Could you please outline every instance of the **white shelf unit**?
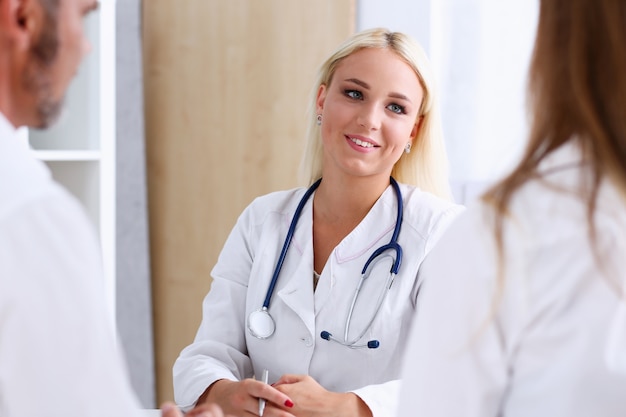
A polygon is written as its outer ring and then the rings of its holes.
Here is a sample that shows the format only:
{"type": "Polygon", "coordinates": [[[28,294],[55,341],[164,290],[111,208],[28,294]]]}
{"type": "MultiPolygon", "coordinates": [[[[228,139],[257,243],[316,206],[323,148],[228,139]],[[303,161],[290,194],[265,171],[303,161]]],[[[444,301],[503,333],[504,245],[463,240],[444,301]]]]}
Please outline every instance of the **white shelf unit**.
{"type": "Polygon", "coordinates": [[[116,218],[115,184],[116,180],[115,148],[116,144],[115,71],[115,0],[100,0],[98,9],[85,19],[85,32],[93,48],[83,61],[67,92],[63,114],[54,126],[46,130],[28,130],[23,133],[37,157],[47,164],[54,178],[62,184],[81,201],[100,238],[104,265],[106,292],[112,323],[115,324],[116,218]]]}

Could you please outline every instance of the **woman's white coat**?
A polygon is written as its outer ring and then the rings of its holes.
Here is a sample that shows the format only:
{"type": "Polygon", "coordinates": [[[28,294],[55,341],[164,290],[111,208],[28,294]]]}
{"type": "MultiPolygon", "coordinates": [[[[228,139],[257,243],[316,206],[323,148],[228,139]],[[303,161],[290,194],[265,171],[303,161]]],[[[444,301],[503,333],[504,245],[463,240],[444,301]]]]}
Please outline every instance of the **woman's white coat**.
{"type": "MultiPolygon", "coordinates": [[[[380,340],[380,347],[376,349],[360,348],[354,349],[320,338],[323,329],[343,340],[346,317],[365,263],[374,250],[390,241],[397,217],[397,200],[392,187],[388,187],[361,223],[333,250],[321,275],[317,289],[313,291],[312,197],[304,207],[268,309],[276,323],[275,333],[268,339],[257,339],[247,330],[246,322],[248,315],[262,306],[296,206],[305,192],[303,188],[273,193],[256,199],[242,214],[230,235],[212,272],[213,281],[211,290],[203,302],[203,319],[194,342],[182,351],[174,366],[175,399],[182,408],[189,408],[212,382],[223,378],[238,380],[261,374],[264,367],[270,370],[270,384],[285,374],[308,374],[328,390],[339,392],[353,391],[367,403],[374,415],[394,415],[401,360],[415,309],[417,274],[420,264],[443,230],[462,208],[411,187],[401,184],[404,207],[404,218],[399,237],[404,254],[399,272],[380,311],[361,341],[380,340]]],[[[386,283],[393,258],[382,255],[363,286],[353,313],[349,339],[366,327],[386,283]]]]}

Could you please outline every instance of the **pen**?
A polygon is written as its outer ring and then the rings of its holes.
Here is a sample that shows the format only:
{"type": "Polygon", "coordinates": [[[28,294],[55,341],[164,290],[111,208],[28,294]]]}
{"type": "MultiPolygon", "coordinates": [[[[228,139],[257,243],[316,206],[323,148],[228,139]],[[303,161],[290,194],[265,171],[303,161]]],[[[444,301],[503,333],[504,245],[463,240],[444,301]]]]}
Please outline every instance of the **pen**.
{"type": "MultiPolygon", "coordinates": [[[[266,404],[266,400],[263,398],[259,398],[259,416],[263,417],[264,409],[266,404]]],[[[268,369],[264,369],[263,371],[262,378],[262,382],[266,384],[268,383],[268,379],[269,375],[268,369]]]]}

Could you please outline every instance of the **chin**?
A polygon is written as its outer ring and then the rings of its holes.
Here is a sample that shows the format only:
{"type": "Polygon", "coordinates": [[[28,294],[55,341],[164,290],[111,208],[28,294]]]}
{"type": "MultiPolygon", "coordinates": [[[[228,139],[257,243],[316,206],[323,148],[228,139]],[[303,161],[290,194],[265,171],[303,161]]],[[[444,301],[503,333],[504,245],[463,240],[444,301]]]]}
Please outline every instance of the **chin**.
{"type": "Polygon", "coordinates": [[[63,106],[63,100],[54,100],[49,97],[44,97],[46,98],[42,100],[38,103],[37,110],[37,120],[38,122],[35,127],[41,129],[47,128],[55,124],[59,119],[62,112],[63,106]]]}

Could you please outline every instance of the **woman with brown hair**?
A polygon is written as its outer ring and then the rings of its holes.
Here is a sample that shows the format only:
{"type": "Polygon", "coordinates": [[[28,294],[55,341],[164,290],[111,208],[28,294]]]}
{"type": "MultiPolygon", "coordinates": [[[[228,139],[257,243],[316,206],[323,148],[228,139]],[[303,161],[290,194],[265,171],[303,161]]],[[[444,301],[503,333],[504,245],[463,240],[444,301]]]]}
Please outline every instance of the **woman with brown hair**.
{"type": "Polygon", "coordinates": [[[626,315],[624,287],[626,280],[626,32],[626,2],[619,0],[541,0],[539,21],[529,84],[532,126],[528,147],[518,166],[456,220],[429,255],[420,270],[421,287],[416,316],[406,357],[399,415],[448,416],[604,416],[623,416],[626,409],[626,315]]]}

